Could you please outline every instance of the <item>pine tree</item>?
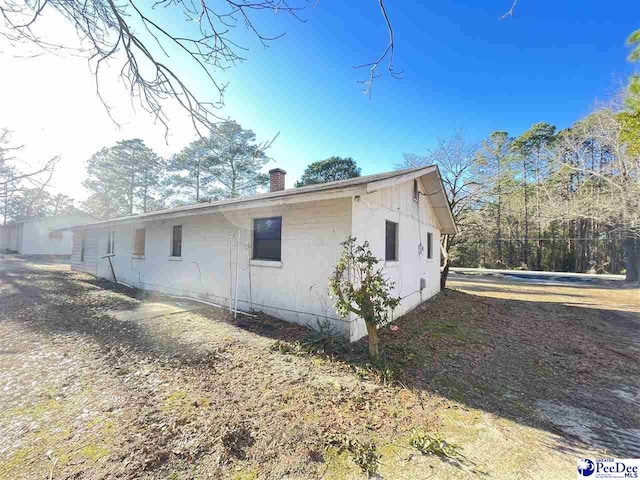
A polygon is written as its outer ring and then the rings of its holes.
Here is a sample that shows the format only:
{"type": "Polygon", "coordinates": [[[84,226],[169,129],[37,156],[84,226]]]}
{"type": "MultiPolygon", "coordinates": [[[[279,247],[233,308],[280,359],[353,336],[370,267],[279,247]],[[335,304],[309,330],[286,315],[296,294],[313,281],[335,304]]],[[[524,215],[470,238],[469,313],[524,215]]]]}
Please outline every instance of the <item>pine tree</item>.
{"type": "Polygon", "coordinates": [[[195,203],[207,198],[221,199],[253,194],[268,184],[268,176],[259,172],[269,160],[264,151],[265,145],[257,144],[255,134],[250,130],[245,130],[235,121],[228,121],[214,127],[207,138],[194,141],[171,159],[168,164],[169,174],[164,183],[173,204],[195,203]]]}
{"type": "Polygon", "coordinates": [[[358,177],[361,175],[361,170],[357,165],[353,158],[349,157],[344,158],[336,156],[333,156],[328,159],[321,161],[314,162],[307,166],[300,180],[296,182],[295,187],[318,184],[358,177]]]}
{"type": "Polygon", "coordinates": [[[162,159],[139,139],[119,141],[114,147],[104,148],[92,156],[87,163],[87,179],[83,184],[90,194],[83,206],[86,210],[100,217],[111,218],[149,211],[151,206],[158,207],[157,192],[164,169],[164,163],[162,159]]]}

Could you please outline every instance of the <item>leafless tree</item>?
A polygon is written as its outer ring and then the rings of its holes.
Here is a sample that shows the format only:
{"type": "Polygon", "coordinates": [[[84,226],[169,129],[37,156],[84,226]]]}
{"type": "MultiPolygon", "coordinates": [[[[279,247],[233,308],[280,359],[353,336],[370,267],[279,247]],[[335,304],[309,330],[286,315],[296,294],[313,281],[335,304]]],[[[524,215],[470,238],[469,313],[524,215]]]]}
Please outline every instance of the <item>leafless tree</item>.
{"type": "Polygon", "coordinates": [[[620,119],[623,113],[612,108],[601,108],[560,135],[553,160],[557,171],[571,176],[571,196],[550,188],[545,189],[545,217],[548,222],[587,219],[607,227],[608,232],[617,233],[622,237],[628,281],[639,281],[640,272],[640,156],[630,151],[629,144],[624,137],[623,126],[620,119]]]}
{"type": "Polygon", "coordinates": [[[246,26],[264,46],[283,35],[266,35],[259,30],[254,17],[260,12],[268,11],[298,18],[298,12],[306,5],[292,5],[286,0],[223,0],[214,3],[203,0],[159,0],[147,3],[136,0],[117,2],[113,0],[0,0],[0,16],[5,22],[0,34],[14,44],[27,43],[49,51],[68,49],[68,46],[52,43],[34,28],[48,12],[56,12],[75,27],[80,42],[76,52],[87,56],[95,67],[96,90],[108,111],[109,107],[101,94],[100,71],[103,65],[110,61],[120,64],[120,75],[131,94],[145,110],[151,113],[167,128],[168,119],[162,103],[166,98],[173,98],[191,114],[195,129],[213,124],[221,120],[216,111],[223,103],[226,84],[219,83],[214,75],[243,60],[246,49],[235,42],[229,32],[238,24],[246,26]],[[180,75],[169,65],[170,53],[175,49],[201,69],[213,85],[219,98],[212,102],[203,102],[198,98],[180,75]],[[179,32],[166,20],[169,16],[175,18],[184,17],[186,33],[179,32]],[[162,9],[164,17],[159,14],[162,9]]]}
{"type": "Polygon", "coordinates": [[[21,195],[28,190],[33,189],[37,191],[43,192],[52,179],[52,176],[60,157],[54,157],[35,167],[22,165],[20,169],[20,163],[15,156],[15,152],[20,150],[25,146],[21,145],[13,145],[11,142],[11,132],[7,129],[0,129],[0,200],[2,207],[3,224],[7,223],[9,216],[9,210],[11,202],[17,197],[21,195]]]}
{"type": "MultiPolygon", "coordinates": [[[[397,167],[404,168],[431,165],[439,165],[448,200],[455,222],[463,232],[465,219],[481,194],[480,186],[473,175],[477,164],[477,146],[469,143],[466,139],[463,131],[457,130],[451,138],[437,140],[437,147],[422,156],[411,154],[404,154],[404,162],[397,167]]],[[[442,247],[445,255],[441,277],[441,288],[445,288],[450,264],[449,253],[456,235],[443,235],[441,239],[442,247]]]]}
{"type": "Polygon", "coordinates": [[[383,0],[379,0],[379,5],[388,33],[388,42],[386,47],[378,58],[372,62],[355,66],[356,69],[369,68],[369,77],[359,82],[365,85],[364,92],[371,99],[372,88],[374,80],[382,75],[376,71],[387,58],[387,68],[388,72],[392,78],[401,79],[404,71],[399,71],[395,69],[393,63],[394,59],[395,39],[392,25],[390,20],[383,0]]]}
{"type": "MultiPolygon", "coordinates": [[[[163,105],[167,98],[175,99],[191,116],[195,128],[199,131],[221,121],[218,110],[223,105],[226,83],[220,83],[217,74],[242,61],[247,49],[236,42],[232,29],[242,24],[265,47],[285,33],[269,35],[261,30],[257,22],[259,15],[265,12],[288,15],[301,21],[300,13],[308,4],[308,0],[223,0],[214,3],[203,0],[159,0],[147,4],[138,0],[126,0],[120,3],[113,0],[0,0],[0,17],[5,24],[0,33],[14,45],[27,43],[48,51],[71,50],[88,58],[95,69],[96,89],[98,96],[115,122],[100,84],[101,67],[110,62],[119,65],[121,78],[141,107],[152,114],[167,130],[168,118],[163,105]],[[186,57],[204,73],[217,93],[217,99],[206,102],[201,100],[171,63],[169,54],[174,51],[186,57]],[[42,35],[36,27],[50,11],[59,14],[75,28],[79,40],[77,48],[57,43],[42,35]],[[185,18],[185,28],[179,30],[165,18],[185,18]]],[[[393,68],[394,42],[393,30],[383,0],[379,0],[379,5],[389,36],[388,44],[381,55],[372,62],[354,68],[370,68],[369,79],[364,81],[366,94],[370,95],[374,79],[380,76],[377,72],[378,67],[388,58],[388,72],[397,79],[402,74],[393,68]]]]}

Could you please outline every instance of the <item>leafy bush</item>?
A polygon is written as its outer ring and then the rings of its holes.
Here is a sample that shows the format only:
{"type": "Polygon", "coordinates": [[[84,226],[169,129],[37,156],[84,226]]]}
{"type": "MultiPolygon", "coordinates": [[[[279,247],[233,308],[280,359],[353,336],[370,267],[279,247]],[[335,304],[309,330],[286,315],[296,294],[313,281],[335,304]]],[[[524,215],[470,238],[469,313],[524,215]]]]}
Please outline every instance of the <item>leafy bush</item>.
{"type": "Polygon", "coordinates": [[[377,265],[381,262],[372,252],[369,244],[366,240],[361,246],[356,243],[356,238],[349,236],[347,240],[342,243],[343,251],[329,280],[329,293],[336,300],[335,305],[336,310],[341,317],[346,318],[352,313],[364,320],[368,335],[369,358],[376,361],[379,357],[378,327],[388,323],[390,314],[400,303],[401,299],[392,295],[395,285],[384,273],[384,269],[377,265]]]}

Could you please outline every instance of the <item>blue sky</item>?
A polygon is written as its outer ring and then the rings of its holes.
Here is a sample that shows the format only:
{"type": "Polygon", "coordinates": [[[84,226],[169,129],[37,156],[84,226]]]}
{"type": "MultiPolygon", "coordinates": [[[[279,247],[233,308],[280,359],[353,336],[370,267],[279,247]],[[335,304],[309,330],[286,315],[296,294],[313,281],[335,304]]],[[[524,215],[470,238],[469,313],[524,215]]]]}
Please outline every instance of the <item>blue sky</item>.
{"type": "Polygon", "coordinates": [[[303,13],[307,23],[297,23],[278,17],[267,24],[267,32],[287,31],[286,37],[273,43],[269,49],[252,48],[246,63],[231,70],[229,93],[225,99],[231,114],[263,136],[278,130],[281,134],[271,153],[282,167],[297,175],[308,162],[333,155],[354,156],[366,174],[389,169],[400,160],[403,152],[424,153],[438,137],[449,136],[454,128],[463,128],[471,140],[480,140],[497,128],[518,135],[534,122],[547,121],[563,129],[590,110],[596,98],[605,99],[624,81],[633,68],[625,60],[627,51],[624,42],[629,33],[640,26],[640,6],[635,2],[560,2],[520,0],[515,17],[499,21],[498,17],[510,7],[510,0],[491,0],[468,6],[455,2],[386,2],[396,35],[396,67],[404,71],[404,80],[383,77],[374,83],[372,99],[367,98],[356,81],[366,77],[366,71],[351,68],[375,58],[385,46],[386,31],[376,2],[342,2],[322,0],[316,8],[303,13]]]}
{"type": "MultiPolygon", "coordinates": [[[[402,81],[384,76],[375,82],[370,100],[357,82],[367,76],[366,70],[353,70],[353,65],[370,62],[386,47],[387,33],[376,0],[348,2],[334,0],[310,0],[302,23],[280,14],[261,13],[256,20],[263,34],[287,34],[264,49],[240,25],[233,36],[250,49],[246,54],[247,61],[228,70],[223,76],[229,82],[224,113],[254,131],[262,142],[280,133],[269,153],[276,165],[288,171],[287,186],[292,186],[308,163],[334,155],[354,157],[365,174],[389,170],[402,160],[402,152],[421,154],[434,146],[436,139],[451,135],[454,129],[464,129],[470,141],[480,141],[495,130],[505,130],[517,136],[535,122],[546,121],[564,129],[590,111],[596,99],[604,100],[623,84],[634,68],[626,62],[625,38],[640,25],[640,5],[635,1],[576,1],[518,0],[515,18],[497,19],[511,6],[511,0],[492,0],[468,2],[385,2],[396,34],[396,68],[405,71],[402,81]]],[[[119,116],[125,125],[116,129],[97,100],[86,60],[74,58],[13,59],[0,55],[0,70],[13,72],[4,80],[10,86],[0,91],[0,125],[14,129],[25,143],[39,146],[38,155],[60,153],[64,158],[62,171],[54,186],[82,198],[83,161],[93,152],[122,138],[141,137],[164,156],[176,151],[194,138],[187,119],[179,113],[172,115],[170,145],[165,144],[162,129],[153,126],[153,120],[139,111],[119,116]],[[47,75],[47,82],[41,82],[43,72],[60,73],[47,75]],[[25,105],[31,105],[38,110],[25,113],[25,105]]],[[[171,61],[203,99],[216,99],[212,88],[197,69],[174,56],[171,61]]],[[[110,101],[117,105],[130,103],[125,90],[113,82],[110,101]]],[[[181,30],[185,24],[175,17],[164,18],[181,30]]]]}

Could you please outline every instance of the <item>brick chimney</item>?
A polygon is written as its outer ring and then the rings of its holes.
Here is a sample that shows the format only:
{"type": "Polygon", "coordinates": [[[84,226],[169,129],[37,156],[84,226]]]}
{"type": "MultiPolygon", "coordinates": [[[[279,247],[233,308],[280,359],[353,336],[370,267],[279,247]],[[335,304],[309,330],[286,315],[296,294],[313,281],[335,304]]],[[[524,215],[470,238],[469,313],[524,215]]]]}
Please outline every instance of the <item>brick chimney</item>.
{"type": "Polygon", "coordinates": [[[281,191],[285,189],[285,179],[286,171],[280,168],[276,168],[269,171],[270,179],[270,192],[281,191]]]}

